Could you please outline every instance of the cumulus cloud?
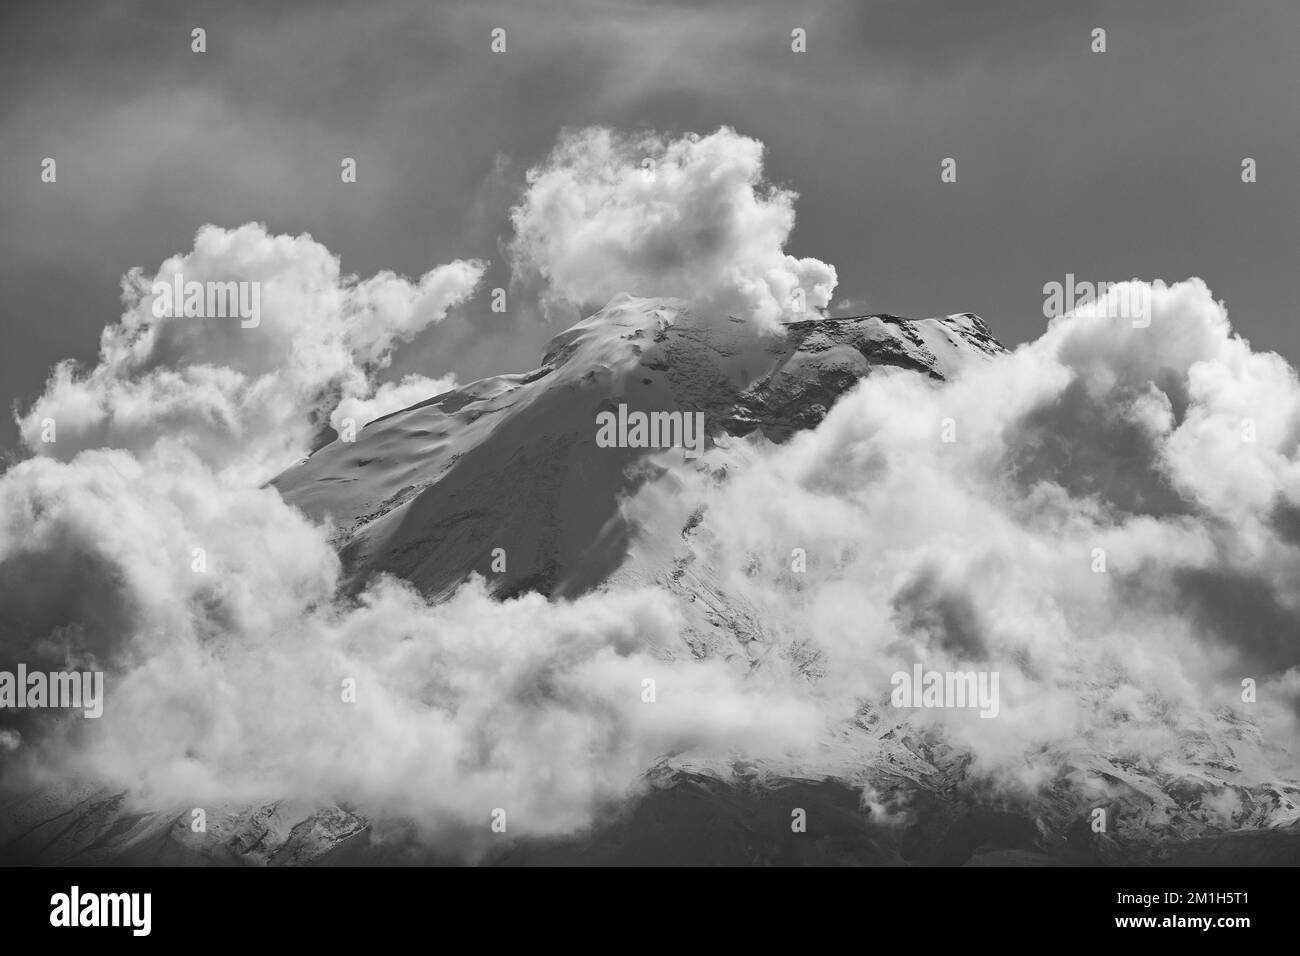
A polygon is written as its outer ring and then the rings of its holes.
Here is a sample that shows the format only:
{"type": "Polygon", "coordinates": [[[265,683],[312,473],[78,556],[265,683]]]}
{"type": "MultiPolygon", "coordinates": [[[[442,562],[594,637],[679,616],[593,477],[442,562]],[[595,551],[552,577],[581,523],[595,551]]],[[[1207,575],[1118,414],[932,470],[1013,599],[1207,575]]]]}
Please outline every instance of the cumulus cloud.
{"type": "Polygon", "coordinates": [[[381,820],[414,818],[425,833],[482,828],[493,807],[507,808],[513,833],[570,832],[635,786],[641,773],[664,755],[684,750],[774,752],[808,745],[821,727],[818,711],[721,662],[673,664],[658,652],[676,636],[676,610],[655,591],[628,591],[553,605],[537,594],[498,603],[477,580],[435,607],[403,583],[385,579],[348,606],[333,602],[340,567],[323,534],[269,489],[231,488],[182,447],[168,443],[139,459],[125,451],[87,451],[70,463],[34,457],[0,478],[0,600],[7,622],[0,653],[7,666],[105,669],[108,701],[99,720],[67,719],[24,728],[23,745],[4,768],[11,782],[30,772],[93,779],[157,803],[345,799],[381,820]],[[647,679],[658,683],[653,705],[642,699],[647,679]],[[195,571],[195,548],[202,548],[205,570],[195,571]],[[356,702],[343,699],[350,680],[356,702]]]}
{"type": "Polygon", "coordinates": [[[364,280],[342,274],[338,258],[309,236],[271,235],[262,225],[250,224],[229,230],[210,225],[198,230],[192,251],[167,259],[151,277],[135,269],[122,280],[123,315],[102,332],[98,363],[84,375],[69,361],[56,366],[44,393],[18,422],[25,442],[34,452],[67,460],[83,449],[107,447],[146,451],[162,436],[184,441],[212,467],[263,481],[307,452],[322,422],[341,401],[374,401],[374,373],[386,366],[394,349],[471,297],[485,270],[484,263],[467,259],[436,267],[414,282],[386,271],[364,280]],[[155,309],[155,281],[170,287],[178,275],[186,283],[255,283],[261,314],[256,319],[175,316],[166,308],[155,309]],[[53,422],[55,442],[42,440],[48,422],[53,422]]]}
{"type": "Polygon", "coordinates": [[[1256,782],[1296,771],[1296,687],[1300,672],[1300,510],[1300,381],[1281,356],[1257,352],[1231,332],[1226,313],[1200,281],[1153,285],[1150,327],[1108,317],[1104,304],[1055,321],[1040,338],[940,385],[900,370],[879,370],[842,398],[819,427],[777,447],[756,438],[711,451],[703,468],[672,473],[673,496],[649,489],[627,509],[641,525],[668,523],[664,500],[676,500],[679,520],[693,514],[694,560],[720,574],[720,588],[749,604],[792,659],[814,653],[821,658],[815,692],[830,719],[848,720],[863,702],[888,715],[892,674],[922,663],[927,670],[998,671],[1001,707],[997,719],[972,719],[971,711],[913,710],[905,715],[914,725],[938,727],[973,754],[975,769],[1016,788],[1038,786],[1089,753],[1168,775],[1227,760],[1256,782]],[[1259,701],[1243,703],[1242,680],[1258,682],[1259,701]],[[791,571],[794,548],[807,551],[807,573],[791,571]]]}
{"type": "Polygon", "coordinates": [[[794,225],[795,192],[765,182],[762,143],[724,127],[707,136],[690,135],[674,139],[654,134],[628,135],[601,127],[566,133],[544,162],[528,171],[526,195],[510,214],[516,234],[510,246],[516,279],[541,279],[547,301],[599,306],[619,293],[683,298],[705,311],[745,316],[764,328],[773,328],[781,318],[800,317],[794,310],[797,297],[809,312],[828,305],[837,281],[834,267],[814,258],[797,258],[783,251],[794,225]]]}

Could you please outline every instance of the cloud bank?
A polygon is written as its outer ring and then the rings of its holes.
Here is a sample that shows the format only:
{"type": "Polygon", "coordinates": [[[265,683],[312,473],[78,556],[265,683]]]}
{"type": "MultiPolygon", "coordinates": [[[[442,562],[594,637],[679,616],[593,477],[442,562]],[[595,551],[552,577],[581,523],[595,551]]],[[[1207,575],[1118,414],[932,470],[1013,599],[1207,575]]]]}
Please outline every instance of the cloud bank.
{"type": "Polygon", "coordinates": [[[155,805],[297,798],[354,802],[381,818],[410,817],[428,834],[459,828],[483,833],[492,808],[507,808],[513,833],[571,831],[634,785],[639,774],[663,755],[684,748],[781,748],[812,740],[820,723],[816,709],[789,699],[782,703],[720,662],[674,666],[655,653],[677,633],[674,609],[651,590],[551,604],[537,594],[498,603],[475,581],[443,605],[431,606],[404,584],[390,579],[367,591],[356,605],[335,604],[339,562],[322,533],[269,489],[230,489],[184,448],[169,445],[140,460],[125,451],[88,451],[69,464],[35,457],[0,479],[0,503],[6,522],[0,541],[0,603],[13,627],[4,631],[3,658],[45,668],[104,668],[109,704],[100,720],[29,723],[7,773],[89,778],[125,788],[155,805]],[[660,686],[653,706],[641,699],[647,678],[660,686]],[[194,572],[194,547],[203,548],[206,571],[194,572]]]}
{"type": "Polygon", "coordinates": [[[1054,321],[1040,338],[940,385],[900,370],[880,369],[843,397],[820,426],[779,447],[751,440],[713,451],[704,468],[674,472],[669,495],[649,489],[628,511],[640,524],[666,523],[665,501],[676,501],[678,520],[696,514],[691,546],[697,562],[718,572],[723,590],[749,603],[790,660],[817,658],[815,691],[830,720],[848,720],[862,703],[888,714],[892,673],[913,669],[998,671],[1002,681],[998,719],[978,719],[972,711],[913,710],[908,720],[937,727],[974,755],[974,769],[1011,788],[1034,788],[1069,770],[1080,753],[1097,754],[1157,774],[1177,775],[1220,762],[1256,782],[1295,773],[1300,674],[1300,381],[1280,355],[1255,352],[1230,330],[1226,313],[1199,279],[1175,284],[1153,283],[1150,328],[1106,316],[1106,303],[1054,321]],[[797,547],[807,552],[807,572],[795,572],[791,557],[797,547]],[[1257,683],[1257,701],[1242,701],[1244,679],[1257,683]]]}
{"type": "Polygon", "coordinates": [[[122,282],[123,315],[102,331],[98,364],[84,375],[68,361],[55,368],[43,395],[18,421],[25,444],[34,452],[68,460],[84,449],[106,447],[145,452],[163,435],[184,442],[209,465],[243,479],[266,480],[307,452],[322,424],[342,401],[364,415],[368,401],[391,406],[392,386],[375,394],[374,374],[389,363],[392,349],[445,317],[450,309],[469,300],[486,267],[477,260],[461,260],[434,268],[414,282],[386,271],[364,280],[341,274],[338,258],[309,236],[272,235],[261,225],[252,223],[230,230],[208,225],[198,231],[191,252],[166,259],[152,277],[134,269],[122,282]],[[237,318],[155,316],[153,289],[156,280],[169,285],[178,274],[187,283],[257,282],[260,292],[261,320],[249,328],[237,318]],[[53,421],[55,442],[42,440],[47,423],[53,421]]]}

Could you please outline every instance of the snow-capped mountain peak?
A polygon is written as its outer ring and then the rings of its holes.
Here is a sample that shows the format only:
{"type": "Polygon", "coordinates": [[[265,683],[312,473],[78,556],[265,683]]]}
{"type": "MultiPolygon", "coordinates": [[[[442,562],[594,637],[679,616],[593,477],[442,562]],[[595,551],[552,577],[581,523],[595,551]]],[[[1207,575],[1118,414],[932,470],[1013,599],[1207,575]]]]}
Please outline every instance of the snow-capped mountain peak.
{"type": "Polygon", "coordinates": [[[981,319],[969,313],[914,321],[884,314],[793,321],[779,334],[760,334],[742,320],[704,321],[681,301],[624,296],[552,339],[537,370],[479,380],[366,424],[353,442],[333,441],[274,481],[284,498],[318,520],[330,519],[352,583],[358,587],[375,572],[393,572],[435,598],[454,588],[473,572],[487,573],[496,547],[509,554],[506,572],[493,576],[501,596],[532,589],[559,596],[574,596],[607,578],[627,554],[628,532],[617,503],[637,480],[628,468],[652,448],[596,448],[597,416],[624,407],[628,412],[702,414],[708,440],[758,431],[778,442],[796,430],[816,425],[838,397],[875,369],[895,366],[942,381],[964,365],[1003,351],[981,319]]]}

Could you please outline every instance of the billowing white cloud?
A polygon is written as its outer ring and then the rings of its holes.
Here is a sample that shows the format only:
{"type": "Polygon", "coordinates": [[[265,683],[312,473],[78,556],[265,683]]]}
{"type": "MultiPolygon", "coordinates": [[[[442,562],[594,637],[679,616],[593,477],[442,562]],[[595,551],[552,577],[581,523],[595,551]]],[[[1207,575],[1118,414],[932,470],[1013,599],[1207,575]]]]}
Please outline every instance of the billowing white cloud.
{"type": "Polygon", "coordinates": [[[306,452],[322,422],[340,400],[368,401],[375,387],[373,373],[387,365],[392,348],[445,317],[448,310],[470,298],[486,267],[479,261],[458,261],[432,269],[415,282],[385,271],[365,280],[341,274],[338,258],[309,236],[271,235],[263,226],[251,223],[231,230],[205,225],[196,236],[193,251],[167,259],[152,277],[135,269],[123,279],[124,310],[120,321],[103,329],[98,364],[84,375],[68,362],[55,368],[45,392],[19,422],[24,440],[31,450],[66,460],[83,449],[105,447],[147,451],[161,435],[184,441],[212,467],[255,480],[265,480],[306,452]],[[186,283],[248,283],[245,304],[260,306],[257,317],[174,317],[169,309],[155,306],[154,287],[170,288],[178,275],[186,283]],[[46,421],[54,422],[55,442],[42,441],[46,421]]]}
{"type": "Polygon", "coordinates": [[[554,605],[538,594],[498,603],[477,580],[436,607],[391,578],[366,591],[357,605],[333,603],[339,564],[324,535],[269,489],[231,489],[180,446],[164,445],[141,458],[124,451],[87,451],[69,463],[34,457],[0,477],[0,604],[7,612],[0,657],[38,667],[103,668],[107,673],[103,716],[30,727],[6,771],[10,781],[39,770],[121,786],[153,805],[192,801],[347,800],[378,820],[411,819],[426,833],[461,830],[482,833],[493,808],[507,808],[512,834],[570,832],[634,788],[644,770],[668,752],[777,752],[809,746],[821,729],[817,710],[720,661],[671,663],[660,653],[677,635],[673,604],[654,590],[600,595],[554,605]],[[645,699],[647,679],[656,683],[652,703],[645,699]]]}
{"type": "Polygon", "coordinates": [[[695,514],[691,536],[698,564],[718,571],[723,591],[749,604],[783,648],[764,657],[822,654],[815,691],[831,721],[849,719],[863,702],[889,713],[892,675],[921,663],[927,670],[998,671],[1001,709],[994,720],[942,709],[909,711],[911,722],[939,726],[975,756],[975,768],[1009,784],[1033,786],[1070,768],[1080,753],[1100,754],[1170,775],[1217,759],[1215,748],[1230,747],[1248,782],[1295,772],[1300,652],[1300,381],[1281,356],[1255,352],[1231,332],[1226,314],[1200,280],[1152,285],[1151,326],[1139,329],[1096,308],[1055,321],[1039,339],[940,385],[905,371],[880,369],[843,398],[820,426],[779,447],[752,440],[711,451],[700,469],[681,468],[627,507],[641,525],[679,527],[695,514]],[[1242,702],[1243,679],[1258,682],[1258,701],[1242,702]],[[795,548],[806,551],[807,572],[791,570],[795,548]],[[1261,729],[1259,739],[1242,736],[1242,721],[1261,729]]]}
{"type": "Polygon", "coordinates": [[[795,192],[765,182],[762,143],[724,127],[706,136],[690,135],[673,139],[654,134],[628,135],[602,127],[566,133],[546,160],[528,172],[526,193],[511,214],[515,235],[510,247],[516,278],[542,280],[547,298],[579,305],[601,305],[618,293],[684,298],[705,311],[740,315],[770,329],[781,319],[806,317],[795,311],[797,297],[807,312],[828,305],[836,283],[835,267],[813,258],[796,258],[783,251],[795,223],[795,192]]]}

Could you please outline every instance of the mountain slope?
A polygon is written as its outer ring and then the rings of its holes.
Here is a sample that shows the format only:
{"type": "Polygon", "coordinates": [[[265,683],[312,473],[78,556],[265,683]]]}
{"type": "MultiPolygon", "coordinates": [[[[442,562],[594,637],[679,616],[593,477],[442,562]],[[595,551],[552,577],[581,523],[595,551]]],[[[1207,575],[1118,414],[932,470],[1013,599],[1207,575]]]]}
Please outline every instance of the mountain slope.
{"type": "Polygon", "coordinates": [[[702,412],[710,440],[759,430],[775,441],[818,422],[838,396],[876,368],[894,365],[941,380],[966,363],[1003,351],[981,320],[970,314],[919,320],[872,316],[801,321],[787,326],[785,336],[757,337],[738,320],[721,329],[698,321],[678,301],[622,297],[554,339],[537,371],[480,380],[365,425],[353,444],[335,440],[273,482],[286,500],[317,520],[331,519],[353,589],[377,571],[399,575],[433,598],[444,595],[475,571],[488,575],[501,597],[527,589],[570,598],[602,582],[623,561],[630,533],[618,510],[619,497],[639,482],[632,466],[647,455],[646,449],[594,447],[597,414],[619,406],[649,412],[702,412]],[[505,551],[506,572],[492,572],[492,552],[505,551]]]}

